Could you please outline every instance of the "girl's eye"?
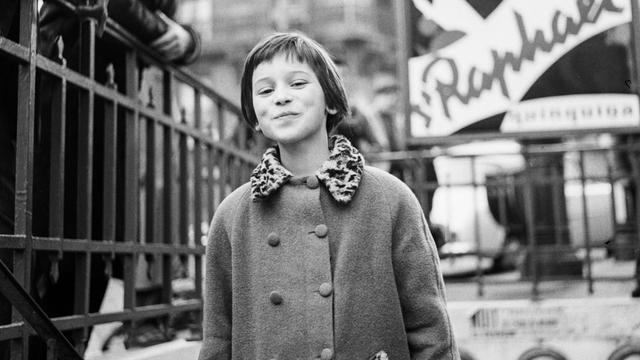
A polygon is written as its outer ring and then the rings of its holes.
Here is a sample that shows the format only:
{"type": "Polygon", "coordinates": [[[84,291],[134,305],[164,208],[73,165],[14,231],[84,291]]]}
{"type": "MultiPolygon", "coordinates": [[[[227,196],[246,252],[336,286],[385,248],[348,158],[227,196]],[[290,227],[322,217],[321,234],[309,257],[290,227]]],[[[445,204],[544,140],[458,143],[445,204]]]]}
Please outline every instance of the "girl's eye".
{"type": "Polygon", "coordinates": [[[301,87],[307,84],[307,82],[303,80],[296,80],[298,81],[294,81],[292,84],[293,87],[301,87]]]}
{"type": "Polygon", "coordinates": [[[263,89],[259,89],[257,93],[259,95],[266,95],[272,92],[274,90],[271,88],[261,88],[263,89]]]}

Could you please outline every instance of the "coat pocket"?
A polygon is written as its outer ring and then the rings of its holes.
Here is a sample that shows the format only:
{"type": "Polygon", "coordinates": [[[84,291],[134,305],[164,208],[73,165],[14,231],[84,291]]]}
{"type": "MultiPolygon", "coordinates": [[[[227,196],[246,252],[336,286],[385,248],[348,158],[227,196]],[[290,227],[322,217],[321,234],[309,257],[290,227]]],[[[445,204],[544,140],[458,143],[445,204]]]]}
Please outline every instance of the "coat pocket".
{"type": "Polygon", "coordinates": [[[382,350],[381,350],[369,358],[369,360],[389,360],[389,358],[386,352],[382,350]]]}

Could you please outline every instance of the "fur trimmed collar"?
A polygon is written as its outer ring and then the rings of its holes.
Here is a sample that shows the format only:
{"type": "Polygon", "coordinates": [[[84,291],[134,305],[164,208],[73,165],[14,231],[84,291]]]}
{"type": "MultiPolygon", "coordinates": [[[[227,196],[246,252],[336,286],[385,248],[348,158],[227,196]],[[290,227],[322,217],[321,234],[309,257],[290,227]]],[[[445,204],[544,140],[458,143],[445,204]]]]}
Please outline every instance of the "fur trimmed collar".
{"type": "MultiPolygon", "coordinates": [[[[361,179],[364,167],[364,158],[354,146],[344,137],[340,135],[334,135],[329,138],[330,156],[314,174],[324,185],[332,196],[337,202],[345,204],[350,202],[358,187],[361,179]]],[[[267,197],[293,178],[293,174],[280,163],[279,152],[276,147],[270,147],[265,152],[260,163],[253,171],[250,179],[251,189],[251,198],[256,201],[267,197]]]]}

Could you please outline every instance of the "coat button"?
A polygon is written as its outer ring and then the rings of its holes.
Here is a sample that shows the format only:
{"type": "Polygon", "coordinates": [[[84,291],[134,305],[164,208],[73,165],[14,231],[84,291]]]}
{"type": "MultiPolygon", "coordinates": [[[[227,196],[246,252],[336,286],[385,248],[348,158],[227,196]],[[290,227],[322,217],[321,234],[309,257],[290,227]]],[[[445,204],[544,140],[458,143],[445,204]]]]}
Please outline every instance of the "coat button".
{"type": "Polygon", "coordinates": [[[315,189],[319,186],[319,182],[317,177],[315,176],[308,176],[306,182],[306,186],[311,189],[315,189]]]}
{"type": "Polygon", "coordinates": [[[280,293],[276,291],[272,291],[269,296],[270,301],[275,305],[278,305],[282,303],[283,302],[283,298],[281,294],[280,293]]]}
{"type": "Polygon", "coordinates": [[[332,285],[329,283],[322,283],[319,288],[319,293],[324,297],[328,297],[332,292],[332,285]]]}
{"type": "Polygon", "coordinates": [[[332,349],[328,348],[326,348],[321,351],[321,359],[324,360],[329,360],[333,358],[333,353],[332,349]]]}
{"type": "Polygon", "coordinates": [[[328,232],[328,229],[326,225],[324,224],[320,224],[316,226],[314,231],[316,235],[316,236],[321,237],[321,238],[326,236],[328,232]]]}
{"type": "Polygon", "coordinates": [[[280,240],[278,235],[275,233],[270,233],[267,237],[267,241],[270,246],[274,247],[279,245],[280,244],[280,240]]]}

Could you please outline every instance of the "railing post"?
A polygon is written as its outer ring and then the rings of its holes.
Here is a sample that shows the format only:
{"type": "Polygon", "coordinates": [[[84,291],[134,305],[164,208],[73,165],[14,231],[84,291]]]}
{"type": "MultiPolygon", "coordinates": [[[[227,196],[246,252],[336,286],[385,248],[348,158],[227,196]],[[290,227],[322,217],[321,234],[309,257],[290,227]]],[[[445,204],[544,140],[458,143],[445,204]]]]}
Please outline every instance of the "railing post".
{"type": "MultiPolygon", "coordinates": [[[[51,121],[49,179],[49,219],[48,228],[49,236],[58,238],[60,242],[59,251],[57,255],[50,255],[51,263],[51,267],[58,267],[59,263],[63,256],[62,247],[62,240],[64,236],[64,204],[65,194],[64,190],[65,178],[65,153],[66,139],[65,135],[66,129],[66,111],[67,81],[63,76],[61,79],[54,82],[51,97],[51,121]]],[[[66,60],[61,57],[58,60],[63,67],[66,66],[66,60]]]]}
{"type": "MultiPolygon", "coordinates": [[[[127,109],[125,113],[124,157],[124,241],[134,244],[138,242],[138,224],[139,218],[138,205],[139,183],[138,164],[138,111],[127,109]]],[[[124,256],[124,309],[135,312],[136,302],[136,293],[135,289],[136,277],[137,252],[135,250],[124,256]]],[[[126,95],[131,98],[137,98],[138,69],[136,52],[132,50],[128,50],[125,55],[126,95]]],[[[134,332],[135,321],[131,319],[128,323],[130,340],[134,332]]]]}
{"type": "Polygon", "coordinates": [[[632,292],[632,297],[640,297],[640,208],[640,158],[637,147],[629,149],[630,153],[632,172],[633,176],[634,196],[633,216],[634,216],[636,235],[635,243],[625,244],[630,247],[626,250],[632,253],[631,258],[635,258],[635,270],[634,275],[636,282],[636,287],[632,292]]]}
{"type": "MultiPolygon", "coordinates": [[[[14,253],[13,262],[13,273],[24,288],[29,289],[31,285],[32,235],[32,219],[34,140],[35,85],[36,71],[37,21],[37,1],[20,1],[20,10],[19,43],[29,50],[29,62],[18,64],[17,115],[15,189],[14,215],[15,219],[14,233],[24,235],[25,243],[24,253],[14,253]]],[[[11,348],[11,360],[27,359],[29,352],[28,342],[29,326],[25,323],[22,328],[22,339],[13,340],[11,348]]],[[[22,322],[22,316],[15,310],[12,314],[12,323],[22,322]]]]}
{"type": "MultiPolygon", "coordinates": [[[[91,89],[83,90],[78,93],[78,125],[77,174],[76,233],[76,237],[90,242],[92,237],[92,193],[94,117],[94,95],[91,89]]],[[[89,250],[75,254],[74,314],[84,315],[84,323],[82,329],[75,331],[73,336],[76,347],[80,353],[84,353],[84,345],[88,339],[88,324],[91,259],[89,250]]],[[[80,73],[90,79],[95,79],[95,24],[90,21],[83,21],[80,26],[78,61],[80,73]]]]}
{"type": "MultiPolygon", "coordinates": [[[[193,223],[194,229],[194,242],[193,246],[198,249],[202,249],[203,247],[201,239],[202,235],[201,224],[203,220],[202,217],[202,176],[204,168],[202,162],[202,144],[199,139],[195,139],[194,144],[194,203],[194,219],[193,223]]],[[[202,265],[202,255],[196,254],[194,257],[194,269],[195,293],[197,298],[202,301],[203,297],[202,280],[203,282],[202,265]]],[[[201,92],[195,89],[194,96],[194,126],[197,130],[201,130],[202,124],[201,92]]],[[[193,329],[197,334],[193,337],[202,338],[202,311],[197,311],[195,318],[195,323],[193,329]]]]}
{"type": "MultiPolygon", "coordinates": [[[[118,119],[117,114],[117,105],[115,101],[110,99],[104,99],[104,128],[103,163],[102,214],[102,240],[115,242],[116,238],[116,210],[117,178],[117,155],[118,151],[117,138],[118,119]]],[[[109,64],[105,70],[107,73],[107,79],[106,86],[114,90],[118,90],[115,81],[115,70],[113,64],[109,64]]],[[[106,272],[111,277],[112,267],[112,261],[115,256],[115,252],[104,256],[107,269],[106,272]]]]}
{"type": "MultiPolygon", "coordinates": [[[[175,132],[171,126],[165,125],[164,132],[163,174],[164,182],[163,192],[164,202],[163,206],[164,210],[163,223],[163,243],[170,246],[173,242],[173,238],[175,229],[175,212],[173,199],[174,187],[174,165],[173,160],[174,156],[173,139],[175,132]]],[[[172,295],[172,255],[165,253],[162,257],[162,284],[161,303],[170,304],[172,295]]],[[[163,113],[170,116],[173,114],[173,105],[172,101],[173,89],[173,75],[166,70],[163,74],[163,113]]],[[[162,321],[166,325],[168,320],[165,316],[162,321]]]]}
{"type": "MultiPolygon", "coordinates": [[[[481,251],[482,243],[480,236],[481,232],[479,215],[477,211],[474,211],[473,217],[474,237],[474,241],[476,249],[476,271],[477,293],[479,297],[484,297],[484,277],[482,265],[483,256],[481,251]]],[[[477,157],[472,155],[470,159],[471,173],[471,183],[473,190],[473,199],[472,203],[474,209],[478,209],[478,197],[479,185],[477,181],[477,157]]]]}
{"type": "MultiPolygon", "coordinates": [[[[188,227],[189,223],[189,175],[188,156],[187,135],[182,132],[179,135],[179,172],[178,176],[179,182],[179,216],[178,237],[180,245],[187,245],[189,233],[188,227]]],[[[180,123],[186,126],[186,115],[184,109],[181,109],[180,114],[180,123]]],[[[180,255],[179,258],[181,266],[187,266],[187,255],[180,255]]]]}
{"type": "Polygon", "coordinates": [[[589,215],[586,191],[587,181],[585,173],[585,166],[584,151],[580,150],[579,153],[579,162],[580,174],[581,192],[582,214],[582,221],[586,251],[586,272],[588,287],[588,294],[593,295],[593,275],[592,262],[591,239],[589,225],[589,215]]]}

